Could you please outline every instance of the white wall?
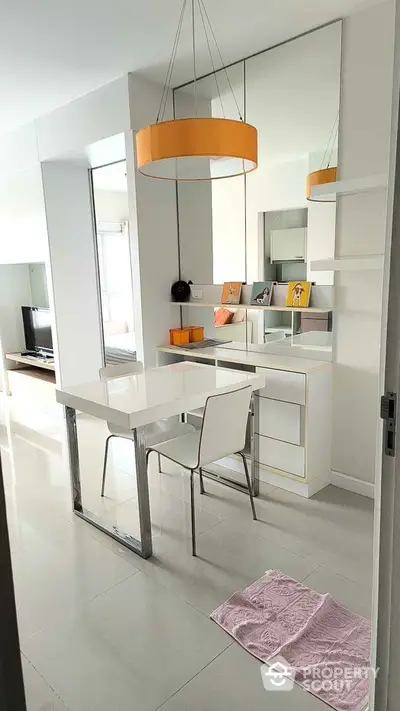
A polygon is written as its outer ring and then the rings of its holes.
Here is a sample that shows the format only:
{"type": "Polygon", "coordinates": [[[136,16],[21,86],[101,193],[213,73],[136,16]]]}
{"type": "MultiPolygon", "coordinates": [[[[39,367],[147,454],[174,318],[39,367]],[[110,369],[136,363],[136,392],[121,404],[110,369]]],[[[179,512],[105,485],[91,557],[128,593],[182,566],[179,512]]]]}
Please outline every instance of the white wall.
{"type": "MultiPolygon", "coordinates": [[[[381,322],[382,271],[335,274],[334,382],[333,437],[332,468],[347,475],[372,483],[375,475],[375,454],[378,417],[378,380],[381,322]]],[[[394,3],[385,2],[345,19],[343,37],[341,113],[340,117],[339,176],[343,179],[388,172],[393,67],[394,3]]],[[[384,253],[386,210],[386,191],[380,190],[371,193],[340,197],[337,202],[336,256],[384,253]]]]}
{"type": "Polygon", "coordinates": [[[49,308],[49,300],[47,282],[46,265],[43,263],[28,264],[30,283],[32,298],[32,306],[49,308]]]}
{"type": "Polygon", "coordinates": [[[170,291],[172,283],[178,279],[178,252],[176,186],[174,182],[151,179],[143,176],[137,171],[135,136],[136,130],[155,120],[162,89],[159,85],[134,75],[129,76],[132,133],[128,134],[126,147],[130,218],[129,222],[130,230],[132,265],[132,273],[134,288],[134,314],[138,359],[142,359],[147,367],[156,365],[156,345],[168,341],[168,328],[180,325],[179,309],[170,305],[170,291]]]}
{"type": "Polygon", "coordinates": [[[85,149],[89,145],[108,137],[123,133],[129,129],[129,105],[128,82],[126,75],[40,118],[36,122],[40,160],[44,161],[58,159],[63,156],[66,158],[85,149]]]}
{"type": "Polygon", "coordinates": [[[45,261],[47,253],[47,234],[40,166],[36,164],[26,168],[0,176],[0,264],[26,263],[36,261],[45,261]]]}
{"type": "Polygon", "coordinates": [[[336,212],[336,203],[328,203],[308,202],[308,220],[307,243],[307,280],[323,285],[331,285],[334,281],[334,273],[331,271],[312,271],[310,263],[315,260],[332,259],[335,254],[336,212]]]}
{"type": "Polygon", "coordinates": [[[127,192],[120,192],[94,189],[95,210],[97,224],[100,222],[123,223],[128,220],[129,212],[127,192]]]}
{"type": "Polygon", "coordinates": [[[11,361],[4,361],[4,354],[22,351],[25,347],[25,341],[21,309],[22,305],[32,305],[32,297],[30,285],[29,266],[24,264],[15,265],[0,265],[0,390],[7,389],[7,385],[4,381],[4,368],[8,369],[14,367],[11,361]]]}
{"type": "MultiPolygon", "coordinates": [[[[246,281],[245,217],[245,188],[244,177],[240,176],[228,179],[215,179],[212,184],[212,232],[213,254],[213,283],[218,284],[228,281],[246,281]]],[[[226,171],[229,161],[225,160],[220,163],[216,161],[211,167],[212,175],[218,175],[218,169],[226,171]]]]}
{"type": "Polygon", "coordinates": [[[58,384],[63,387],[96,380],[99,369],[103,364],[102,332],[99,306],[94,234],[88,173],[85,167],[59,161],[43,163],[42,169],[49,242],[52,287],[50,302],[54,308],[55,320],[53,335],[56,345],[56,376],[58,384]]]}

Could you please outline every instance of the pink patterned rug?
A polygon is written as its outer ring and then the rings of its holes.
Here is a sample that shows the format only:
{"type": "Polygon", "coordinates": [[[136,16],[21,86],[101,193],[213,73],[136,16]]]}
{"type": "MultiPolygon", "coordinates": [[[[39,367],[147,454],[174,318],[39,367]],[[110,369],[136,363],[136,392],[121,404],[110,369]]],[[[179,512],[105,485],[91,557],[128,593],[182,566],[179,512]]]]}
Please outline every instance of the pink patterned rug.
{"type": "Polygon", "coordinates": [[[260,661],[269,663],[271,671],[277,663],[289,669],[293,677],[298,684],[338,711],[364,711],[367,705],[370,674],[370,622],[341,606],[328,594],[322,595],[276,570],[271,570],[242,592],[237,592],[211,614],[211,618],[260,661]]]}

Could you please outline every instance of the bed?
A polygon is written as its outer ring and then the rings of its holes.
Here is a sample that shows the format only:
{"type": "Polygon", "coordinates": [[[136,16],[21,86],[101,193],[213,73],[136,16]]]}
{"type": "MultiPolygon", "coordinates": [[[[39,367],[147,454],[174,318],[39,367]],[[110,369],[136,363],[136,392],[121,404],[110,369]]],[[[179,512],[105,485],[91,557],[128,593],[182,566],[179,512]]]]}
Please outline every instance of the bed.
{"type": "Polygon", "coordinates": [[[105,333],[105,357],[106,365],[114,365],[130,361],[136,361],[136,348],[135,335],[132,331],[127,333],[109,334],[105,333]]]}

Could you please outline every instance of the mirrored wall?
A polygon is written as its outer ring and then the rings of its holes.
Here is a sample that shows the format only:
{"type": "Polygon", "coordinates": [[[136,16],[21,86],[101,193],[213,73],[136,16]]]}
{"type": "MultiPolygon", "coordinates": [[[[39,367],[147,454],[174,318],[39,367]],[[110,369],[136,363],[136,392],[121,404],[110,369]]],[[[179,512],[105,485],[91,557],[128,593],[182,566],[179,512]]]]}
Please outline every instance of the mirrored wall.
{"type": "MultiPolygon", "coordinates": [[[[257,170],[245,176],[213,181],[178,183],[178,201],[181,277],[198,285],[196,298],[216,305],[208,308],[186,307],[182,309],[183,325],[204,324],[206,336],[230,341],[223,346],[295,354],[308,350],[315,351],[315,356],[329,359],[332,345],[333,272],[322,272],[314,262],[334,258],[336,203],[307,202],[305,194],[306,177],[309,172],[337,163],[338,125],[340,93],[341,44],[342,22],[337,22],[239,63],[223,71],[176,90],[174,96],[176,115],[180,117],[194,115],[195,100],[198,115],[243,118],[258,129],[259,163],[257,170]],[[222,283],[228,281],[239,281],[246,284],[239,309],[230,308],[234,323],[215,327],[214,321],[222,283]],[[288,282],[312,282],[310,308],[305,314],[284,309],[288,282]],[[282,310],[245,310],[245,304],[250,302],[253,282],[276,282],[271,303],[282,310]]],[[[221,160],[211,160],[204,164],[204,176],[216,176],[225,169],[221,160]]]]}
{"type": "Polygon", "coordinates": [[[119,161],[96,168],[91,171],[92,176],[97,254],[104,343],[105,363],[109,365],[136,359],[136,342],[134,330],[132,283],[128,215],[128,198],[126,168],[126,161],[119,161]]]}

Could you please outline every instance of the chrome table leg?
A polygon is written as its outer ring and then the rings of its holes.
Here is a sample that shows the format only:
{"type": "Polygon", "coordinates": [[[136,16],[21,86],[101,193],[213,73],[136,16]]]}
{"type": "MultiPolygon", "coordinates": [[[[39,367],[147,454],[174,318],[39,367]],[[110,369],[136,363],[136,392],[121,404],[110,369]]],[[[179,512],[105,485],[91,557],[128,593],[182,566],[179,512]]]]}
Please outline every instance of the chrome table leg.
{"type": "Polygon", "coordinates": [[[104,524],[99,516],[84,508],[82,502],[78,442],[76,422],[76,413],[73,408],[65,407],[72,495],[73,503],[73,510],[76,515],[139,555],[144,558],[152,556],[152,541],[149,496],[146,466],[146,454],[142,427],[134,431],[135,455],[139,510],[140,532],[140,540],[122,531],[115,526],[108,526],[104,524]]]}

